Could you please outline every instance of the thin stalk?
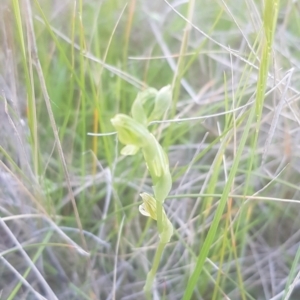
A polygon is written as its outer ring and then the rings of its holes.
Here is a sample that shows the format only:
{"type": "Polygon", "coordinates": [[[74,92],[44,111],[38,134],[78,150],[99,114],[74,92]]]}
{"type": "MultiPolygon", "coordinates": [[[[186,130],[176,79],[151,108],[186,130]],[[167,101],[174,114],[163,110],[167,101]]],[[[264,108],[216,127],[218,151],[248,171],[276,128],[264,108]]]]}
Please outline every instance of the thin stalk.
{"type": "Polygon", "coordinates": [[[147,275],[146,282],[144,288],[145,293],[147,298],[150,299],[151,299],[151,291],[156,274],[158,269],[159,265],[166,243],[164,243],[160,242],[157,248],[154,258],[151,270],[149,272],[147,275]]]}
{"type": "Polygon", "coordinates": [[[157,211],[157,224],[159,233],[162,233],[163,231],[162,216],[162,202],[158,200],[157,201],[156,207],[157,211]]]}

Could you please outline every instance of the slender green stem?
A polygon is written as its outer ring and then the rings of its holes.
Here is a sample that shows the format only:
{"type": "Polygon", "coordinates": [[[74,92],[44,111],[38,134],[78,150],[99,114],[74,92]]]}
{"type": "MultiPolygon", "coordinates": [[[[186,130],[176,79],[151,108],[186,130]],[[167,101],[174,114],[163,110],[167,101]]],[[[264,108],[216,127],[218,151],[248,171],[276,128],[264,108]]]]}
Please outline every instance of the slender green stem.
{"type": "Polygon", "coordinates": [[[148,299],[150,299],[151,295],[151,291],[153,284],[154,279],[158,269],[159,265],[166,243],[164,243],[160,242],[157,248],[153,262],[152,267],[147,276],[146,282],[144,288],[145,293],[148,299]]]}
{"type": "Polygon", "coordinates": [[[157,222],[158,230],[160,234],[162,233],[164,228],[163,229],[162,214],[162,203],[159,201],[158,200],[156,204],[157,214],[157,222]]]}

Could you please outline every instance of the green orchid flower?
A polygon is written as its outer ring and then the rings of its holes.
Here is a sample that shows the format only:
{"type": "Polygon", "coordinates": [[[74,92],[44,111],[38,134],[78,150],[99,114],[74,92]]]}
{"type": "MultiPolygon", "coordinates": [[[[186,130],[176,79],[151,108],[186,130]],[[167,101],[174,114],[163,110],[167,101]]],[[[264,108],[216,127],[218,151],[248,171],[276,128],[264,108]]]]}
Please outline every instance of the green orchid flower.
{"type": "MultiPolygon", "coordinates": [[[[144,203],[139,206],[139,210],[141,214],[145,216],[150,217],[155,220],[157,220],[157,203],[156,199],[152,196],[146,193],[141,193],[140,195],[142,198],[143,202],[144,203]]],[[[163,230],[160,234],[160,241],[163,243],[168,243],[170,240],[173,234],[173,226],[169,219],[168,219],[166,214],[164,208],[162,208],[162,226],[163,230]]]]}
{"type": "Polygon", "coordinates": [[[124,114],[117,114],[113,119],[112,117],[111,122],[117,131],[120,142],[126,145],[121,152],[124,155],[134,155],[141,147],[145,147],[149,142],[148,141],[151,137],[150,133],[147,128],[137,121],[130,117],[124,114]]]}

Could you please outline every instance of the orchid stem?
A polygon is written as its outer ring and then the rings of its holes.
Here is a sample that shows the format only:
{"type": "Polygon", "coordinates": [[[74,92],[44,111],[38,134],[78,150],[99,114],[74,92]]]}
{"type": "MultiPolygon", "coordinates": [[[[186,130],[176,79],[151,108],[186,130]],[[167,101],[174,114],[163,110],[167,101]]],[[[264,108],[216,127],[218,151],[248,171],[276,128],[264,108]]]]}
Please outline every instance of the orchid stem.
{"type": "Polygon", "coordinates": [[[161,234],[163,232],[164,228],[163,229],[162,214],[162,203],[158,200],[156,203],[157,216],[157,220],[158,232],[161,234]]]}
{"type": "Polygon", "coordinates": [[[166,245],[166,243],[160,242],[157,248],[153,262],[153,264],[151,269],[147,275],[146,282],[144,287],[144,291],[147,297],[147,299],[151,299],[151,292],[153,285],[154,280],[156,275],[163,252],[166,245]]]}

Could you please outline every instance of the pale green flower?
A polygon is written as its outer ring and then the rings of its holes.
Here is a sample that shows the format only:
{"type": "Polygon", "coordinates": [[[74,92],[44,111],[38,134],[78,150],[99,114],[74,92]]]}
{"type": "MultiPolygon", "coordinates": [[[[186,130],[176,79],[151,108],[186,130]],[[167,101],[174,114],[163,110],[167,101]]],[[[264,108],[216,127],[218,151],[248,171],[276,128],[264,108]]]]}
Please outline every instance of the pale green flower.
{"type": "Polygon", "coordinates": [[[156,201],[152,196],[146,193],[143,193],[139,195],[141,196],[143,200],[143,204],[140,205],[139,208],[140,213],[145,216],[150,217],[155,220],[157,220],[156,201]]]}
{"type": "Polygon", "coordinates": [[[130,117],[126,115],[122,114],[117,114],[113,119],[112,117],[111,122],[117,131],[120,142],[126,145],[131,145],[123,150],[124,153],[130,153],[130,155],[137,152],[139,148],[146,146],[150,137],[151,137],[149,132],[147,128],[137,121],[130,117]]]}
{"type": "MultiPolygon", "coordinates": [[[[139,208],[140,213],[145,216],[150,217],[155,220],[157,220],[157,202],[154,197],[146,193],[143,193],[139,195],[141,196],[143,200],[143,204],[140,205],[139,208]]],[[[170,241],[171,237],[173,234],[173,226],[169,219],[168,219],[166,214],[164,208],[162,208],[162,227],[163,229],[161,233],[160,231],[160,239],[162,243],[167,243],[170,241]]]]}

